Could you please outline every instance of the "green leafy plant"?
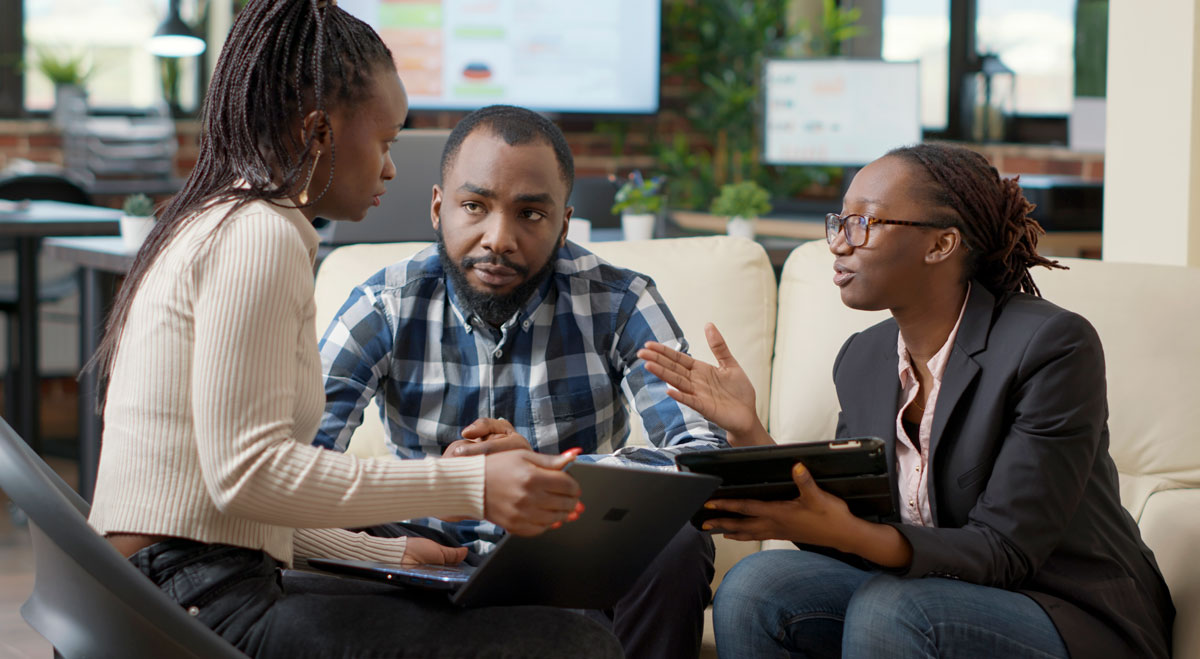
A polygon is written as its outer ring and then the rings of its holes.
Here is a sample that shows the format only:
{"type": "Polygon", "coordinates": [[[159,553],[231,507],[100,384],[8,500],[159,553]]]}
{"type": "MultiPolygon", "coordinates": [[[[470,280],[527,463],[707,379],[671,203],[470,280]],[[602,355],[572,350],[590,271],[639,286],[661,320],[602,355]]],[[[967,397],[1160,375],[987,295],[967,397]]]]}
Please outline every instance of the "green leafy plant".
{"type": "Polygon", "coordinates": [[[822,0],[822,14],[819,23],[815,26],[803,18],[798,19],[789,30],[791,37],[784,53],[791,57],[809,57],[838,56],[842,54],[842,45],[847,40],[864,34],[865,29],[857,24],[862,15],[862,10],[858,8],[843,9],[839,7],[836,0],[822,0]]]}
{"type": "Polygon", "coordinates": [[[50,80],[54,85],[77,85],[82,86],[94,72],[94,68],[86,55],[57,52],[47,48],[37,48],[35,68],[50,80]]]}
{"type": "Polygon", "coordinates": [[[122,208],[125,215],[133,217],[149,217],[154,215],[154,205],[151,199],[144,194],[136,194],[127,196],[124,200],[122,208]]]}
{"type": "Polygon", "coordinates": [[[664,4],[663,84],[684,85],[687,93],[684,112],[692,129],[687,132],[650,134],[659,167],[672,182],[672,206],[699,210],[717,195],[721,186],[730,182],[755,181],[779,198],[803,194],[814,186],[836,186],[842,169],[829,167],[774,167],[761,164],[761,90],[763,59],[779,57],[820,57],[840,54],[845,41],[863,33],[858,9],[841,9],[834,0],[822,0],[823,12],[819,20],[789,19],[790,0],[667,0],[664,4]],[[691,135],[705,135],[707,144],[696,144],[691,135]]]}
{"type": "MultiPolygon", "coordinates": [[[[629,174],[627,180],[620,185],[614,197],[614,203],[611,210],[615,215],[624,212],[633,214],[658,213],[663,207],[663,188],[664,178],[660,176],[648,179],[644,178],[640,171],[635,170],[629,174]]],[[[610,176],[610,180],[616,185],[618,179],[614,176],[610,176]]]]}
{"type": "Polygon", "coordinates": [[[771,211],[770,195],[767,190],[755,182],[751,181],[722,185],[719,194],[712,204],[710,210],[713,214],[733,217],[756,218],[771,211]]]}

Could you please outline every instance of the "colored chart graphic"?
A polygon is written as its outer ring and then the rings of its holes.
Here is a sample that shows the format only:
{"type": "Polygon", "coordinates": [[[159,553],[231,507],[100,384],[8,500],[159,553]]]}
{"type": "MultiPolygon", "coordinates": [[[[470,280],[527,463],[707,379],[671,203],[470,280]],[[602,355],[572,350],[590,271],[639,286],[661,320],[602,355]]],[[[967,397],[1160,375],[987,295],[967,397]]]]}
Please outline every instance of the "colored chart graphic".
{"type": "Polygon", "coordinates": [[[544,110],[622,112],[647,112],[657,108],[661,4],[642,0],[340,0],[344,7],[376,28],[392,51],[412,109],[472,109],[491,102],[511,103],[544,110]]]}

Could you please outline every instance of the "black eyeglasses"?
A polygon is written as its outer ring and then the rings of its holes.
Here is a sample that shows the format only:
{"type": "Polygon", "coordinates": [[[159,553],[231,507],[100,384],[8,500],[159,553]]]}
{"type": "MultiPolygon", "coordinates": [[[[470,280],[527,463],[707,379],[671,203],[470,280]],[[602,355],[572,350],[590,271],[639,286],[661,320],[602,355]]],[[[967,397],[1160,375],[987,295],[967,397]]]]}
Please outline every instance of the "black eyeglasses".
{"type": "Polygon", "coordinates": [[[876,217],[853,214],[842,216],[835,213],[828,213],[825,217],[825,221],[827,241],[832,247],[844,225],[847,244],[852,247],[862,246],[867,241],[869,226],[881,224],[935,228],[946,228],[946,225],[936,223],[881,219],[876,217]]]}

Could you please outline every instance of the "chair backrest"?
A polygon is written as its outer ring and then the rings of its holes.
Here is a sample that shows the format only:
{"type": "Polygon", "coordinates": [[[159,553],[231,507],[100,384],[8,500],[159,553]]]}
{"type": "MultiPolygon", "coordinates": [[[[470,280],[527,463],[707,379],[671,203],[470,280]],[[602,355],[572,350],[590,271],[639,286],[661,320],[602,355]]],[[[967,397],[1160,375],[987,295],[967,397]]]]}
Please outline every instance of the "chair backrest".
{"type": "Polygon", "coordinates": [[[62,657],[158,658],[163,657],[232,658],[245,656],[188,614],[131,565],[112,546],[89,527],[85,517],[88,507],[25,443],[6,422],[0,419],[0,487],[29,517],[36,573],[34,591],[20,610],[27,623],[48,640],[62,657]]]}
{"type": "Polygon", "coordinates": [[[65,175],[45,173],[23,173],[0,176],[0,199],[15,200],[29,199],[34,200],[47,200],[90,205],[92,201],[90,194],[77,182],[65,175]]]}
{"type": "Polygon", "coordinates": [[[618,186],[606,177],[580,177],[575,179],[573,189],[567,205],[574,208],[573,217],[589,220],[593,228],[617,228],[621,226],[619,216],[613,213],[611,209],[618,186]]]}

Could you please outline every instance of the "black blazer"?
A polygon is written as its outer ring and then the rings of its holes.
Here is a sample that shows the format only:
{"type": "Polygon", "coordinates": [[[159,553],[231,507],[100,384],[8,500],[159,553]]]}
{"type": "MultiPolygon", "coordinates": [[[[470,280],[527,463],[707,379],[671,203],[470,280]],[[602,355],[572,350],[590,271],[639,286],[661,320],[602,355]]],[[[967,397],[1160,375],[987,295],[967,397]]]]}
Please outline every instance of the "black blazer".
{"type": "MultiPolygon", "coordinates": [[[[1104,358],[1098,335],[1084,318],[1032,295],[1018,294],[999,300],[977,281],[972,287],[937,399],[930,443],[929,501],[936,528],[894,524],[913,546],[913,560],[905,574],[914,577],[946,577],[1027,593],[1048,612],[1074,658],[1107,656],[1169,657],[1174,607],[1151,551],[1142,542],[1137,525],[1120,503],[1116,468],[1110,456],[1104,358]]],[[[902,396],[897,371],[897,324],[891,318],[847,339],[835,361],[834,378],[840,403],[838,437],[875,435],[886,441],[894,500],[900,510],[896,487],[895,424],[902,396]]]]}

